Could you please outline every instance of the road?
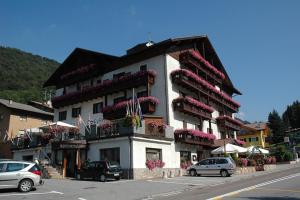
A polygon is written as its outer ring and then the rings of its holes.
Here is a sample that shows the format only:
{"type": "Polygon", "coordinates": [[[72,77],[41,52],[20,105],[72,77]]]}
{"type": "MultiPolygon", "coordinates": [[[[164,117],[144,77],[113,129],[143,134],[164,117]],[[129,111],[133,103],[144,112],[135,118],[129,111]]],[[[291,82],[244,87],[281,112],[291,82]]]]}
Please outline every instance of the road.
{"type": "Polygon", "coordinates": [[[94,181],[60,180],[49,179],[45,181],[45,185],[32,192],[24,194],[14,190],[0,190],[0,200],[39,200],[41,199],[46,200],[59,199],[70,200],[94,200],[98,199],[113,200],[150,200],[161,199],[168,200],[185,199],[196,200],[208,199],[216,197],[215,199],[221,199],[217,196],[230,193],[222,199],[260,199],[264,196],[266,200],[269,198],[277,200],[275,197],[288,197],[290,198],[300,196],[299,190],[300,188],[300,165],[296,165],[291,168],[283,171],[264,172],[260,172],[250,175],[235,175],[229,178],[215,177],[192,177],[186,176],[167,179],[137,180],[131,180],[111,181],[103,183],[94,181]],[[250,190],[231,193],[245,188],[250,190]],[[270,184],[262,185],[258,185],[266,182],[270,184]],[[256,185],[260,186],[255,188],[250,187],[256,185]],[[267,182],[271,180],[276,180],[272,182],[267,182]]]}

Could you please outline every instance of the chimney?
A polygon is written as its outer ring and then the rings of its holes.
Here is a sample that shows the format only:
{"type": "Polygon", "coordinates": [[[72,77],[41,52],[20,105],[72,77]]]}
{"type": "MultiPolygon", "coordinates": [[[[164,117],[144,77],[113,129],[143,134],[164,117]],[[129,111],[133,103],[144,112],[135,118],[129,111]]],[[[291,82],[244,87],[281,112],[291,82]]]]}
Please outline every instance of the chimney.
{"type": "Polygon", "coordinates": [[[12,104],[13,102],[13,100],[11,99],[9,99],[9,104],[12,104]]]}

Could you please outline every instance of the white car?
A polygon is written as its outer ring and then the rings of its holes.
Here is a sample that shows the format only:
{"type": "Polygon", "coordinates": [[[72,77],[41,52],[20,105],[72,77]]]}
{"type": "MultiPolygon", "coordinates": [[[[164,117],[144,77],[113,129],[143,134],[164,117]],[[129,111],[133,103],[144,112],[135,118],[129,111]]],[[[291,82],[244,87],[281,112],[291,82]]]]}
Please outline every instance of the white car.
{"type": "Polygon", "coordinates": [[[27,192],[31,191],[34,187],[44,184],[41,178],[41,171],[39,167],[36,163],[23,161],[2,160],[2,162],[0,159],[0,189],[9,188],[17,188],[22,192],[27,192]]]}
{"type": "Polygon", "coordinates": [[[213,158],[208,158],[201,161],[187,168],[187,172],[192,176],[203,175],[220,175],[223,177],[231,176],[235,171],[236,169],[236,165],[234,161],[231,157],[211,157],[213,158]]]}

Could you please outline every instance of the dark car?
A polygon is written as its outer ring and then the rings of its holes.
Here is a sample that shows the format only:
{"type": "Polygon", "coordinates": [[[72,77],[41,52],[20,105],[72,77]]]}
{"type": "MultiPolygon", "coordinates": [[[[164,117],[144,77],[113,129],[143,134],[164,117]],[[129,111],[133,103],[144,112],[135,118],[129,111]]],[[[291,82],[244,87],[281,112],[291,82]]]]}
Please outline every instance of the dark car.
{"type": "Polygon", "coordinates": [[[77,177],[75,178],[83,180],[84,179],[89,179],[98,180],[104,182],[108,179],[106,178],[112,178],[118,180],[119,180],[123,172],[120,166],[117,162],[103,161],[94,161],[86,163],[77,173],[77,177]]]}

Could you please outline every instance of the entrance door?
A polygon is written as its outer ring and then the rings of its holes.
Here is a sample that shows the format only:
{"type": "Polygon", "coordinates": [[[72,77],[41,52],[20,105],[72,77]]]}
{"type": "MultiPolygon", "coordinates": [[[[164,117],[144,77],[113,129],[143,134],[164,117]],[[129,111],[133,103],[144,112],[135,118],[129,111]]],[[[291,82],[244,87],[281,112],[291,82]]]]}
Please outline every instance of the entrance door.
{"type": "Polygon", "coordinates": [[[75,173],[77,169],[76,162],[76,150],[67,150],[67,158],[66,175],[68,177],[75,177],[75,173]]]}

